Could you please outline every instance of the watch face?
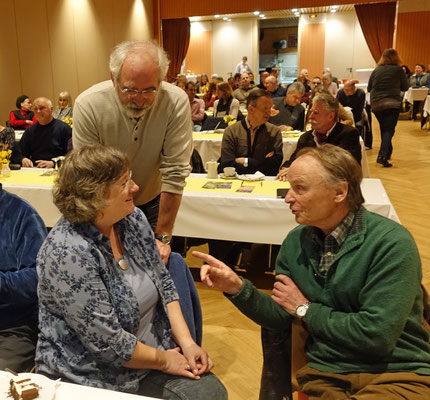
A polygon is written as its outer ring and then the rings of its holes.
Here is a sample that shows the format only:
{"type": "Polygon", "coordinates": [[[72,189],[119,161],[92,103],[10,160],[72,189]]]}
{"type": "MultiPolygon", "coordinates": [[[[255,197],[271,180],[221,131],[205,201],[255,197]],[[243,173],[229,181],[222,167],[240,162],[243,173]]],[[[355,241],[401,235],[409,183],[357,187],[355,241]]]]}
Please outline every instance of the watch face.
{"type": "Polygon", "coordinates": [[[156,234],[155,237],[156,239],[161,241],[164,244],[169,245],[171,242],[171,238],[167,235],[162,235],[156,234]]]}
{"type": "Polygon", "coordinates": [[[296,308],[296,312],[297,316],[302,317],[304,317],[305,316],[309,306],[307,305],[309,304],[303,304],[301,305],[300,305],[296,308]]]}

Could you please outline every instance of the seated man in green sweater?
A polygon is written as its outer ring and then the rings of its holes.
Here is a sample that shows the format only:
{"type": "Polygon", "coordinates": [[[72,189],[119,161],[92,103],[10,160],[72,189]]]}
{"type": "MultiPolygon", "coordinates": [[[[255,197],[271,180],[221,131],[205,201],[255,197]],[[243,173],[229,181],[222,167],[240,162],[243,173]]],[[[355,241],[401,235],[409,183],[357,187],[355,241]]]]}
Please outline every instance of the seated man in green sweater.
{"type": "Polygon", "coordinates": [[[368,211],[363,206],[364,200],[360,187],[362,176],[358,163],[347,151],[336,146],[327,144],[320,147],[302,149],[288,171],[288,177],[291,187],[285,199],[300,226],[290,232],[282,245],[276,264],[277,278],[271,296],[260,292],[248,280],[239,278],[229,267],[210,256],[196,252],[192,253],[206,262],[201,271],[202,280],[207,286],[220,288],[243,313],[264,327],[279,330],[287,328],[294,318],[300,319],[309,333],[305,350],[310,362],[296,373],[300,389],[312,399],[430,399],[430,353],[429,336],[422,324],[423,310],[423,295],[421,287],[421,263],[413,238],[405,228],[393,221],[368,211]]]}

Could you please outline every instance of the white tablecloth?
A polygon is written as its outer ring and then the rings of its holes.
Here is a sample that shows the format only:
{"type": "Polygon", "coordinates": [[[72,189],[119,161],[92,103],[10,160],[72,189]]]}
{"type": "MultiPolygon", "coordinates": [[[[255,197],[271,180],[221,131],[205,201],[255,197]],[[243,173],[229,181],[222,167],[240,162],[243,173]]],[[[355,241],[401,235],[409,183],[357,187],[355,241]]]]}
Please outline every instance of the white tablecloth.
{"type": "MultiPolygon", "coordinates": [[[[205,169],[207,161],[216,161],[220,158],[221,154],[222,134],[219,134],[219,138],[209,139],[200,139],[198,133],[194,133],[193,136],[194,147],[199,153],[202,159],[205,169]]],[[[298,138],[283,138],[283,149],[284,161],[289,159],[291,155],[294,151],[297,145],[298,138]]]]}
{"type": "Polygon", "coordinates": [[[411,104],[415,101],[421,101],[425,100],[428,94],[428,88],[409,88],[407,92],[405,93],[404,98],[407,101],[411,104]]]}
{"type": "MultiPolygon", "coordinates": [[[[59,382],[57,389],[55,391],[55,397],[48,398],[51,400],[77,400],[150,400],[155,398],[135,395],[96,388],[63,382],[59,382]]],[[[4,371],[0,371],[0,399],[2,400],[13,399],[8,397],[9,383],[12,376],[10,373],[4,371]]],[[[36,383],[41,385],[40,396],[35,400],[47,400],[49,399],[42,394],[47,391],[48,387],[50,388],[49,392],[52,393],[50,386],[55,382],[38,374],[33,374],[35,383],[36,383]],[[44,381],[48,384],[43,385],[44,381]]]]}
{"type": "Polygon", "coordinates": [[[430,116],[430,95],[428,95],[424,103],[423,108],[424,117],[430,116]]]}
{"type": "MultiPolygon", "coordinates": [[[[185,190],[183,195],[174,230],[175,235],[251,242],[258,243],[281,244],[288,232],[297,225],[288,205],[281,199],[277,199],[275,195],[257,195],[250,193],[216,193],[212,191],[198,192],[185,190]]],[[[50,186],[13,184],[2,180],[5,189],[22,197],[31,203],[37,210],[47,226],[54,226],[61,214],[53,204],[50,186]]],[[[366,207],[370,210],[399,222],[399,219],[379,179],[364,179],[362,185],[363,194],[366,201],[366,207]]],[[[192,174],[189,179],[206,177],[202,174],[192,174]]],[[[286,187],[284,183],[279,183],[280,187],[286,187]]]]}
{"type": "MultiPolygon", "coordinates": [[[[207,161],[216,161],[220,158],[221,154],[222,134],[219,135],[219,138],[210,139],[206,139],[199,138],[199,133],[193,133],[193,139],[194,147],[199,153],[202,159],[205,169],[207,161]]],[[[298,138],[283,138],[283,155],[284,157],[283,162],[289,159],[297,146],[298,138]]],[[[362,150],[362,163],[361,161],[363,176],[366,178],[370,177],[370,173],[367,155],[362,137],[360,137],[360,143],[362,150]]]]}

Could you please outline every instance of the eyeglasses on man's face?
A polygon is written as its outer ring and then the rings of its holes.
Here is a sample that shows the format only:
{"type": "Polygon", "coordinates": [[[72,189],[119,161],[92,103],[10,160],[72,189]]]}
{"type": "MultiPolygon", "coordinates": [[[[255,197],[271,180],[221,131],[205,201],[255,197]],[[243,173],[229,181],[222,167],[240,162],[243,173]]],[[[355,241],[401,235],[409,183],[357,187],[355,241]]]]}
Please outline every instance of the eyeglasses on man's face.
{"type": "Polygon", "coordinates": [[[129,97],[134,98],[140,95],[146,97],[150,97],[154,96],[157,92],[157,88],[153,87],[147,88],[148,89],[139,90],[125,87],[121,89],[121,87],[119,88],[120,92],[128,96],[129,97]]]}

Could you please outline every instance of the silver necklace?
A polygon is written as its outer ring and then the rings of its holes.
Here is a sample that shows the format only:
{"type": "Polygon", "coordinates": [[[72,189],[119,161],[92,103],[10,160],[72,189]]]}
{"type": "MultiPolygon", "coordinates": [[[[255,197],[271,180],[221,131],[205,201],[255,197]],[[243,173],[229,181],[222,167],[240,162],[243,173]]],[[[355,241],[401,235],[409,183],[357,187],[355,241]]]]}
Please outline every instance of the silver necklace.
{"type": "MultiPolygon", "coordinates": [[[[125,259],[123,255],[121,255],[118,261],[117,262],[121,270],[125,271],[129,268],[129,264],[128,263],[125,259]]],[[[124,249],[118,233],[116,229],[115,228],[115,232],[119,247],[122,254],[123,254],[124,253],[124,249]]]]}

